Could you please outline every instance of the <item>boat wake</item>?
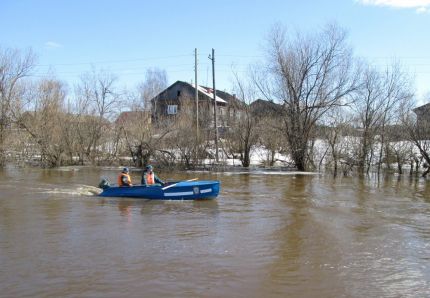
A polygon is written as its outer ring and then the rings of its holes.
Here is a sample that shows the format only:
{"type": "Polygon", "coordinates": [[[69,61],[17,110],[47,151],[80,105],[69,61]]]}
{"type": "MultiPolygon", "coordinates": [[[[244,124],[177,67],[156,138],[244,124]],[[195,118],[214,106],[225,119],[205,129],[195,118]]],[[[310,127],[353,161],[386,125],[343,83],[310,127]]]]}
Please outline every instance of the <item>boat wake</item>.
{"type": "Polygon", "coordinates": [[[90,196],[95,196],[99,195],[102,191],[103,190],[97,187],[87,185],[83,185],[79,187],[78,186],[78,191],[81,195],[90,196]]]}
{"type": "Polygon", "coordinates": [[[99,188],[93,186],[85,185],[81,185],[77,187],[72,189],[61,188],[61,189],[58,188],[52,189],[45,191],[45,193],[54,194],[74,195],[75,196],[96,196],[100,194],[102,190],[99,188]]]}

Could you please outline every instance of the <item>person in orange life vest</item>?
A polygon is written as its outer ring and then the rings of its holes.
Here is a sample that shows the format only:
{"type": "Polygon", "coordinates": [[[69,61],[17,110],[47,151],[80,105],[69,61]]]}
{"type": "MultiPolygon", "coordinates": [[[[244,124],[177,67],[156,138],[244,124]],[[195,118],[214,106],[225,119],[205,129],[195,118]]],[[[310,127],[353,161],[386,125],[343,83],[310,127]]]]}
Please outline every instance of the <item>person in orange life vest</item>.
{"type": "Polygon", "coordinates": [[[131,179],[129,174],[129,170],[128,168],[124,168],[120,174],[119,173],[118,180],[118,186],[122,187],[123,186],[132,186],[131,179]]]}
{"type": "Polygon", "coordinates": [[[165,183],[153,172],[153,168],[151,165],[147,165],[143,173],[142,177],[141,184],[145,186],[159,184],[164,185],[165,183]]]}

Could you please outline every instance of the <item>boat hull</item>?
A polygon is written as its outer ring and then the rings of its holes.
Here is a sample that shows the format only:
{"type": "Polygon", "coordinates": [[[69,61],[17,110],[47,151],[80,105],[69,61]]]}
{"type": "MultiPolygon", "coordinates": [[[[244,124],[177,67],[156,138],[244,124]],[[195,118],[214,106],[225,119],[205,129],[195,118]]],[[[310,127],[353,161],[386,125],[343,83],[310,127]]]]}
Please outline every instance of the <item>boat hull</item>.
{"type": "Polygon", "coordinates": [[[185,181],[183,182],[179,182],[170,187],[168,185],[163,191],[163,186],[158,185],[148,186],[137,185],[130,187],[111,187],[104,189],[100,196],[105,197],[119,197],[140,198],[156,200],[190,200],[213,199],[218,196],[220,188],[220,181],[197,181],[189,182],[185,181]]]}

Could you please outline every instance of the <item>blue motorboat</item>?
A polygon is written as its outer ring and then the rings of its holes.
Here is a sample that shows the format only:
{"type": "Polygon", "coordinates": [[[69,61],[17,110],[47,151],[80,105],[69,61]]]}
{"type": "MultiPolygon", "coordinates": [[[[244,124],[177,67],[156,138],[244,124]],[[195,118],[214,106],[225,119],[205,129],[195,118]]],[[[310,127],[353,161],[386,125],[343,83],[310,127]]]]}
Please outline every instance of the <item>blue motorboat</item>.
{"type": "Polygon", "coordinates": [[[140,198],[156,200],[189,200],[212,199],[216,198],[218,196],[220,188],[220,182],[216,180],[203,180],[201,181],[184,181],[173,183],[166,185],[153,185],[149,186],[137,185],[129,187],[107,186],[109,187],[104,188],[100,196],[105,197],[121,197],[140,198]]]}

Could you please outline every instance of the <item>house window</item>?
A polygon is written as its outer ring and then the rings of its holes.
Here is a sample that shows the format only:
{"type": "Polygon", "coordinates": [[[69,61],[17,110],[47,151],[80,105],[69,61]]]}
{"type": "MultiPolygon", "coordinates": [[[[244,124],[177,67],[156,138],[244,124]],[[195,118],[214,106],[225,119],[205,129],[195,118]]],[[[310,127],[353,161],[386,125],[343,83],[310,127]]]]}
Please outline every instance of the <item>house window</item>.
{"type": "Polygon", "coordinates": [[[240,120],[241,119],[243,115],[242,111],[237,111],[236,114],[236,119],[240,120]]]}
{"type": "Polygon", "coordinates": [[[176,114],[177,114],[177,105],[168,105],[167,108],[167,114],[171,115],[176,114]]]}
{"type": "Polygon", "coordinates": [[[177,96],[180,97],[181,95],[181,91],[179,89],[177,92],[177,96]]]}
{"type": "Polygon", "coordinates": [[[221,108],[220,106],[219,111],[220,116],[226,115],[225,114],[225,108],[221,108]]]}

